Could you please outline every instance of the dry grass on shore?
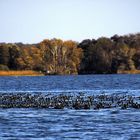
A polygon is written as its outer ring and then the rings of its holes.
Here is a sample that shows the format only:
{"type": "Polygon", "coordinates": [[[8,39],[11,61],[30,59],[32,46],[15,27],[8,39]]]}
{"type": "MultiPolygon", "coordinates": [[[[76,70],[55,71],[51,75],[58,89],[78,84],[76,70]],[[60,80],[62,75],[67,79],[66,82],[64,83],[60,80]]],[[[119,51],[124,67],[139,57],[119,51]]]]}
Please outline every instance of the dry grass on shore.
{"type": "Polygon", "coordinates": [[[140,74],[140,70],[120,70],[116,73],[119,74],[140,74]]]}
{"type": "Polygon", "coordinates": [[[0,76],[43,76],[44,74],[40,72],[30,70],[26,70],[18,71],[10,70],[12,71],[0,71],[0,76]]]}

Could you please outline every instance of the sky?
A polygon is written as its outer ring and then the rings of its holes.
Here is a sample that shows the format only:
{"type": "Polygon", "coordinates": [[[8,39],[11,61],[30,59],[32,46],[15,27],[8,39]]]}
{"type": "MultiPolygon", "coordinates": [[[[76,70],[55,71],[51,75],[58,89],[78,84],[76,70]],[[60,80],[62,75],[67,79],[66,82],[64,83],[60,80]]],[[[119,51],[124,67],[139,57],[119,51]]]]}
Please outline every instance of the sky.
{"type": "Polygon", "coordinates": [[[0,42],[7,42],[15,43],[13,42],[33,43],[37,43],[45,39],[59,38],[65,40],[74,40],[79,42],[85,39],[90,39],[94,38],[96,39],[103,36],[110,37],[114,35],[114,34],[123,35],[131,33],[136,33],[140,32],[140,0],[0,0],[0,42]]]}

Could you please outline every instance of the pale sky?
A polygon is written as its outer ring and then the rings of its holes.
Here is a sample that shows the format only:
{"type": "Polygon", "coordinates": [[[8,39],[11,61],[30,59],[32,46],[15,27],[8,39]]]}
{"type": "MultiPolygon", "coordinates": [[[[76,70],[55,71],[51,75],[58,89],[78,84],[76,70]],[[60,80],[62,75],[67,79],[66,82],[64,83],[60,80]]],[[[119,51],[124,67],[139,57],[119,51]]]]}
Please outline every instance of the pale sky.
{"type": "Polygon", "coordinates": [[[84,39],[89,39],[96,38],[104,36],[109,37],[113,36],[115,34],[122,35],[132,33],[136,33],[140,32],[140,0],[0,0],[0,42],[10,42],[37,43],[47,38],[49,39],[54,38],[60,38],[64,40],[70,40],[81,41],[84,39]]]}

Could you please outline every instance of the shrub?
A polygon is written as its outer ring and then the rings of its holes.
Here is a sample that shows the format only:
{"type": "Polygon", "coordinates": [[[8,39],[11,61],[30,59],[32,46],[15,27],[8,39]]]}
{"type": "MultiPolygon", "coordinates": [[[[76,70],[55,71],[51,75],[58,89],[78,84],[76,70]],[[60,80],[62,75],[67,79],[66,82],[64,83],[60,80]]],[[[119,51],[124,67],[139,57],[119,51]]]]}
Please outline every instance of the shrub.
{"type": "Polygon", "coordinates": [[[0,64],[0,70],[8,71],[9,70],[8,66],[0,64]]]}

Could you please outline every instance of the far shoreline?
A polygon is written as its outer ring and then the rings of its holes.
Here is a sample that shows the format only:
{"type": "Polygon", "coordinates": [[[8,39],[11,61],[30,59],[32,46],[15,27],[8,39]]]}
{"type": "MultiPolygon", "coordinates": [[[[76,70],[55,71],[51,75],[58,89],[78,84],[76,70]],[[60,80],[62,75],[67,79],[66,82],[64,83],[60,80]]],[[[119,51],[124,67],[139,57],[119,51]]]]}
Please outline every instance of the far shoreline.
{"type": "MultiPolygon", "coordinates": [[[[28,70],[10,70],[8,71],[0,71],[0,76],[49,76],[53,75],[51,76],[56,75],[64,75],[62,74],[46,74],[42,72],[38,71],[28,70]]],[[[140,70],[121,70],[117,71],[117,73],[112,73],[109,75],[116,74],[140,74],[140,70]]],[[[83,74],[73,74],[76,75],[95,75],[95,73],[91,74],[93,73],[87,74],[89,73],[85,74],[87,73],[83,74]]],[[[72,74],[63,74],[66,75],[74,75],[72,74]]],[[[101,75],[107,75],[105,74],[98,74],[101,75]]]]}

